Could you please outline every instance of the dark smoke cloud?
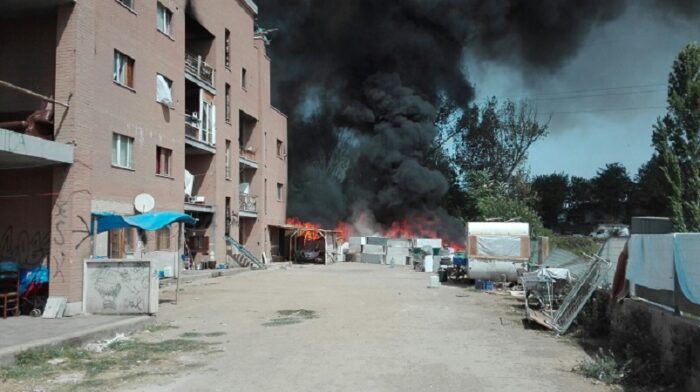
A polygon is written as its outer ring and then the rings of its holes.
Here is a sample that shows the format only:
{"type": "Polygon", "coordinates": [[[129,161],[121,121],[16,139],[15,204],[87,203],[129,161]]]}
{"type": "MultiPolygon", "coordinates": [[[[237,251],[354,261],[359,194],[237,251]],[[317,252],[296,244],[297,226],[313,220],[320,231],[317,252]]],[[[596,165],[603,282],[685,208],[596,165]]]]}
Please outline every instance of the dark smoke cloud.
{"type": "Polygon", "coordinates": [[[379,223],[386,226],[399,219],[420,214],[451,220],[436,206],[447,190],[447,182],[441,174],[426,167],[425,160],[436,131],[432,123],[435,117],[435,103],[445,98],[464,104],[473,99],[473,89],[463,72],[464,48],[481,58],[509,63],[534,72],[556,70],[576,52],[592,29],[619,16],[625,9],[625,0],[382,0],[259,0],[261,26],[280,29],[272,38],[270,52],[273,59],[273,103],[289,114],[290,215],[332,226],[339,220],[346,220],[360,209],[368,210],[379,223]],[[353,134],[354,144],[338,136],[341,132],[353,134]],[[344,161],[346,170],[337,169],[339,161],[344,161]]]}

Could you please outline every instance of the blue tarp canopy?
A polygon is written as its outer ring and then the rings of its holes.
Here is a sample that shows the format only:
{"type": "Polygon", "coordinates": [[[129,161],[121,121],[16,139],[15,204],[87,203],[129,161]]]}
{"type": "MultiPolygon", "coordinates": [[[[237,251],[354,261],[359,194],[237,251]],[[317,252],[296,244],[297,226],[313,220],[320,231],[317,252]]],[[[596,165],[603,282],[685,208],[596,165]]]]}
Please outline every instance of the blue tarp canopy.
{"type": "Polygon", "coordinates": [[[95,233],[99,233],[115,229],[130,227],[134,227],[149,231],[158,230],[177,222],[183,222],[189,224],[195,224],[197,220],[186,214],[175,211],[161,211],[157,212],[151,212],[138,215],[128,216],[117,215],[109,212],[97,212],[92,214],[96,222],[96,228],[95,233]]]}

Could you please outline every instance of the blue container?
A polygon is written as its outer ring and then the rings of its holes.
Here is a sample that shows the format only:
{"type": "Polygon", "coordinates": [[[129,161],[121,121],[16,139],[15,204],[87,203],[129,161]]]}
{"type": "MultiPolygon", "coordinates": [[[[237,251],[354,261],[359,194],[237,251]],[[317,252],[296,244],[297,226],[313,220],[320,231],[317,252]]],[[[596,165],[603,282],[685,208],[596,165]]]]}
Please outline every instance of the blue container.
{"type": "Polygon", "coordinates": [[[487,280],[484,283],[484,291],[492,291],[493,289],[493,281],[487,280]]]}

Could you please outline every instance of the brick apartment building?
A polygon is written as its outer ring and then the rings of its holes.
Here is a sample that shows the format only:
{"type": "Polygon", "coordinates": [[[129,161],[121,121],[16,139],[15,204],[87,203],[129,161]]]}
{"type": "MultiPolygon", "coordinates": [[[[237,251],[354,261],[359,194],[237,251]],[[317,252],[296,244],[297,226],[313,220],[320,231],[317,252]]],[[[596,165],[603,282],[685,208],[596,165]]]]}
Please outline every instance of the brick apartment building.
{"type": "MultiPolygon", "coordinates": [[[[33,132],[15,122],[52,111],[42,99],[0,85],[0,124],[0,165],[0,260],[14,260],[24,267],[45,265],[49,268],[51,296],[68,296],[68,312],[77,312],[82,298],[83,260],[90,257],[92,248],[89,230],[92,213],[106,211],[126,215],[135,214],[134,198],[144,192],[155,198],[155,210],[183,211],[198,219],[197,226],[186,228],[186,242],[196,261],[230,261],[225,235],[238,240],[255,255],[275,253],[281,241],[287,202],[286,117],[270,105],[270,60],[266,55],[265,38],[255,34],[256,5],[250,0],[3,0],[0,4],[0,80],[55,99],[52,121],[35,121],[33,132]]],[[[177,230],[143,233],[127,229],[98,235],[93,247],[97,257],[127,258],[138,245],[145,252],[176,253],[177,230]]]]}

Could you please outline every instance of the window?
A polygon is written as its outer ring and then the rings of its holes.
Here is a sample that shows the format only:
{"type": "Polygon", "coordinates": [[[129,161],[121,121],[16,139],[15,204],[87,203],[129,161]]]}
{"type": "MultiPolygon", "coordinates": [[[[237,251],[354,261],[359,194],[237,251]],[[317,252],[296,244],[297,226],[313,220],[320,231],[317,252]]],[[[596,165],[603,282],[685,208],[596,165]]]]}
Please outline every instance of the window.
{"type": "Polygon", "coordinates": [[[279,183],[277,183],[277,201],[282,201],[283,199],[283,184],[279,183]]]}
{"type": "Polygon", "coordinates": [[[127,257],[127,255],[133,255],[136,246],[137,240],[135,229],[131,228],[123,228],[109,231],[109,246],[108,253],[110,258],[115,259],[123,259],[127,257]]]}
{"type": "Polygon", "coordinates": [[[133,138],[120,134],[114,133],[112,141],[112,165],[132,169],[132,164],[133,138]]]}
{"type": "Polygon", "coordinates": [[[171,11],[159,2],[157,5],[157,30],[171,37],[171,29],[172,11],[171,11]]]}
{"type": "Polygon", "coordinates": [[[225,58],[224,56],[225,62],[225,67],[230,68],[230,31],[227,29],[225,29],[225,58]]]}
{"type": "Polygon", "coordinates": [[[173,107],[172,92],[172,81],[160,74],[156,74],[156,101],[165,105],[169,107],[173,107]]]}
{"type": "Polygon", "coordinates": [[[170,227],[165,227],[156,231],[156,250],[170,250],[170,238],[171,234],[170,231],[170,227]]]}
{"type": "Polygon", "coordinates": [[[276,152],[278,157],[283,157],[284,153],[283,143],[281,140],[277,139],[276,144],[276,152]]]}
{"type": "Polygon", "coordinates": [[[134,79],[133,75],[134,69],[134,59],[116,50],[114,52],[114,59],[113,80],[118,83],[125,86],[132,88],[134,87],[134,79]]]}
{"type": "Polygon", "coordinates": [[[225,145],[225,179],[230,180],[231,178],[231,144],[230,140],[226,140],[225,145]]]}
{"type": "Polygon", "coordinates": [[[245,68],[243,68],[241,74],[241,87],[244,89],[248,88],[247,87],[247,72],[245,68]]]}
{"type": "Polygon", "coordinates": [[[171,175],[171,162],[172,150],[165,148],[157,146],[156,155],[156,174],[158,175],[170,177],[171,175]]]}
{"type": "Polygon", "coordinates": [[[116,1],[127,7],[131,9],[133,9],[133,6],[134,0],[118,0],[116,1]]]}
{"type": "Polygon", "coordinates": [[[229,83],[225,84],[225,120],[227,123],[231,123],[231,89],[229,83]]]}

